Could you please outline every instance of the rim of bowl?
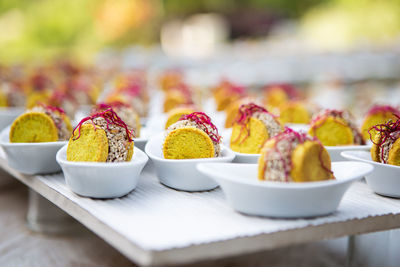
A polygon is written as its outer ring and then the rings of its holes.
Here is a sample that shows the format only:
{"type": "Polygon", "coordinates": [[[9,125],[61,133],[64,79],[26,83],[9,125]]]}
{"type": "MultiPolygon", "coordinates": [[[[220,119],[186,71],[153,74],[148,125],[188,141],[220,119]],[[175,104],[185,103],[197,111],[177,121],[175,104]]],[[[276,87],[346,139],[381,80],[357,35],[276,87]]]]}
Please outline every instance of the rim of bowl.
{"type": "Polygon", "coordinates": [[[124,166],[126,167],[135,165],[143,163],[147,163],[148,157],[145,152],[144,152],[140,149],[136,147],[134,147],[134,152],[138,152],[141,156],[141,157],[136,159],[134,158],[136,153],[134,153],[132,158],[131,161],[127,162],[77,162],[69,161],[65,159],[62,158],[62,155],[66,155],[67,145],[65,145],[57,152],[56,156],[56,160],[61,166],[61,164],[70,166],[101,167],[111,167],[124,166]]]}
{"type": "Polygon", "coordinates": [[[341,152],[341,156],[346,157],[344,158],[350,159],[356,161],[367,163],[378,166],[388,168],[396,169],[400,170],[400,166],[393,165],[376,162],[372,160],[364,159],[348,153],[356,153],[354,152],[361,153],[367,152],[364,150],[353,150],[351,151],[345,151],[341,152]]]}
{"type": "MultiPolygon", "coordinates": [[[[372,172],[374,168],[371,164],[363,162],[353,161],[339,161],[337,162],[332,162],[332,165],[344,165],[359,164],[363,165],[363,169],[367,169],[360,175],[356,175],[350,178],[345,179],[341,180],[329,180],[310,182],[305,182],[297,183],[293,182],[285,183],[281,182],[265,181],[260,181],[257,179],[237,179],[229,177],[219,174],[214,174],[212,175],[217,176],[216,180],[220,179],[232,182],[236,184],[244,184],[252,186],[271,188],[282,189],[302,189],[333,186],[358,180],[372,172]]],[[[196,166],[199,170],[208,175],[209,171],[201,163],[196,166]]],[[[256,164],[240,164],[240,166],[246,167],[251,166],[256,166],[256,164]]]]}

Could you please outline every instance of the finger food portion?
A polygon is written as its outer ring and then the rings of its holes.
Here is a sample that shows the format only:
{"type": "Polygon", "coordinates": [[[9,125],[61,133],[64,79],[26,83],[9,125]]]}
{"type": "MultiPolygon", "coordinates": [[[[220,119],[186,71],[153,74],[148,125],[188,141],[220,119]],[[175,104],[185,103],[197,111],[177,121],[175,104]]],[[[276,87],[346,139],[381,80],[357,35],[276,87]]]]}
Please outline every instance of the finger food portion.
{"type": "Polygon", "coordinates": [[[43,105],[40,105],[28,110],[14,121],[10,129],[10,142],[15,143],[52,142],[66,140],[71,136],[72,127],[69,119],[61,108],[43,105]]]}
{"type": "Polygon", "coordinates": [[[128,127],[133,130],[135,137],[140,137],[140,133],[141,127],[140,118],[136,111],[129,105],[125,103],[118,101],[113,101],[115,102],[110,102],[106,103],[102,102],[97,104],[96,105],[93,110],[92,113],[93,114],[112,108],[121,119],[123,121],[127,124],[128,127]]]}
{"type": "Polygon", "coordinates": [[[398,117],[396,121],[390,121],[386,123],[376,125],[371,128],[376,133],[372,140],[373,144],[371,151],[371,156],[374,161],[386,164],[395,165],[400,166],[400,120],[398,117]]]}
{"type": "Polygon", "coordinates": [[[350,113],[346,111],[330,109],[327,109],[317,114],[310,124],[310,128],[309,133],[311,136],[316,137],[320,140],[323,145],[328,146],[353,145],[361,145],[366,144],[360,132],[354,122],[354,119],[350,113]]]}
{"type": "Polygon", "coordinates": [[[363,137],[366,140],[370,139],[370,133],[372,138],[373,138],[376,132],[373,128],[373,126],[380,124],[384,124],[390,120],[397,120],[397,117],[400,116],[400,110],[397,108],[392,106],[386,105],[375,105],[368,111],[364,119],[361,129],[363,137]]]}
{"type": "Polygon", "coordinates": [[[121,162],[130,161],[132,157],[134,144],[133,138],[135,137],[133,131],[115,112],[112,108],[94,114],[81,120],[77,127],[75,127],[72,137],[69,140],[67,151],[67,161],[82,161],[105,162],[121,162]]]}
{"type": "Polygon", "coordinates": [[[221,150],[220,146],[221,138],[215,125],[212,123],[210,118],[204,112],[195,112],[190,114],[182,116],[177,122],[168,127],[165,140],[163,144],[163,154],[165,159],[184,159],[205,158],[220,157],[221,150]]]}
{"type": "Polygon", "coordinates": [[[258,165],[258,176],[259,180],[275,181],[280,182],[307,182],[334,179],[331,169],[331,162],[330,157],[327,151],[319,141],[314,138],[310,138],[304,133],[299,133],[287,128],[284,132],[279,134],[266,142],[262,150],[258,165]]]}
{"type": "Polygon", "coordinates": [[[237,152],[252,154],[256,154],[260,153],[262,147],[266,140],[275,136],[283,130],[281,125],[275,116],[264,108],[253,103],[249,103],[241,106],[237,117],[232,129],[230,144],[231,149],[237,152]]]}

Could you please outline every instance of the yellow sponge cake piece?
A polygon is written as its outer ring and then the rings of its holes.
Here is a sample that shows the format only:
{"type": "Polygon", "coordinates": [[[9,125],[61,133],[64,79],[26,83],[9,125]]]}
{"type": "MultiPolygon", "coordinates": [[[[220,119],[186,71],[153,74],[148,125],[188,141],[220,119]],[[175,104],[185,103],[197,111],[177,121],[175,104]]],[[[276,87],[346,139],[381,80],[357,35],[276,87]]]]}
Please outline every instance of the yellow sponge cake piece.
{"type": "Polygon", "coordinates": [[[284,132],[269,140],[264,146],[258,162],[258,176],[259,180],[265,180],[281,182],[307,182],[334,179],[331,169],[331,162],[329,154],[319,141],[309,138],[303,133],[299,133],[287,128],[284,132]]]}
{"type": "Polygon", "coordinates": [[[208,158],[213,157],[215,153],[214,148],[212,142],[210,138],[205,132],[194,127],[185,127],[183,128],[179,128],[169,133],[165,140],[163,148],[164,157],[167,159],[183,159],[204,158],[208,158]]]}
{"type": "Polygon", "coordinates": [[[77,128],[74,132],[73,136],[68,144],[67,151],[67,160],[72,161],[97,162],[105,162],[107,158],[108,154],[108,141],[107,136],[104,130],[99,128],[95,128],[92,124],[83,124],[80,129],[80,133],[77,128]]]}
{"type": "Polygon", "coordinates": [[[314,118],[310,124],[309,134],[314,137],[318,138],[324,146],[329,146],[352,145],[360,145],[364,144],[364,140],[360,132],[357,128],[353,122],[352,116],[346,111],[332,110],[328,109],[323,111],[314,118]]]}
{"type": "Polygon", "coordinates": [[[253,103],[241,105],[239,109],[238,115],[232,129],[232,133],[230,141],[230,146],[232,150],[242,153],[255,154],[259,154],[265,141],[282,131],[282,127],[273,114],[269,113],[266,109],[253,103]]]}
{"type": "Polygon", "coordinates": [[[51,117],[41,112],[28,112],[30,113],[25,113],[18,117],[13,123],[10,130],[10,142],[15,143],[23,143],[46,142],[54,142],[58,140],[58,131],[56,126],[51,117]]]}
{"type": "Polygon", "coordinates": [[[218,133],[218,131],[214,124],[212,124],[211,119],[205,114],[201,112],[195,112],[183,116],[175,123],[168,127],[165,140],[163,144],[163,150],[164,158],[169,159],[184,159],[205,158],[218,157],[220,154],[220,142],[221,138],[218,133]]]}

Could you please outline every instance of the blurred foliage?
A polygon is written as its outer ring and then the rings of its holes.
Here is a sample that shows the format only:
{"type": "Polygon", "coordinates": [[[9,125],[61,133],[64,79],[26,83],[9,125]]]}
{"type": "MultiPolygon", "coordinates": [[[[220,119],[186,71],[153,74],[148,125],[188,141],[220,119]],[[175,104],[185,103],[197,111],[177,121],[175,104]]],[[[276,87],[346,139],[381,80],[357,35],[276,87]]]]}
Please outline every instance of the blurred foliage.
{"type": "Polygon", "coordinates": [[[392,40],[399,35],[400,21],[400,0],[387,0],[383,1],[369,0],[303,0],[299,1],[285,0],[116,0],[0,0],[0,62],[30,59],[41,60],[62,54],[66,54],[83,58],[89,58],[104,46],[121,47],[134,43],[147,44],[155,42],[159,39],[159,27],[163,18],[180,17],[202,12],[218,12],[234,18],[242,12],[250,15],[258,11],[260,16],[267,14],[277,15],[281,18],[289,18],[300,19],[306,37],[313,42],[328,46],[346,47],[362,40],[374,42],[384,42],[392,40]]]}
{"type": "Polygon", "coordinates": [[[400,0],[387,0],[383,1],[369,0],[335,0],[317,6],[310,9],[305,15],[302,20],[302,27],[306,39],[319,47],[330,49],[347,49],[361,45],[376,45],[380,46],[392,43],[398,39],[400,35],[400,0]]]}
{"type": "Polygon", "coordinates": [[[169,16],[182,16],[199,12],[211,12],[228,13],[243,9],[260,9],[268,11],[272,13],[278,13],[288,17],[296,18],[302,15],[311,7],[323,2],[327,2],[327,0],[303,0],[299,1],[287,0],[199,0],[193,1],[171,0],[164,0],[164,5],[165,13],[169,16]]]}

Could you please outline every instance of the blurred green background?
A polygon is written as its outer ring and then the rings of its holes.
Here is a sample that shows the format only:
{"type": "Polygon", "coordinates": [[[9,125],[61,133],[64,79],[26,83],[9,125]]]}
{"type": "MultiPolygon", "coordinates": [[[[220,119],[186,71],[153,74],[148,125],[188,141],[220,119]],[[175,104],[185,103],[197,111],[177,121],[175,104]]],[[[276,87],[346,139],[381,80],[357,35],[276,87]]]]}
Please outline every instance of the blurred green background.
{"type": "Polygon", "coordinates": [[[173,19],[185,18],[193,14],[213,12],[218,13],[227,19],[230,26],[230,40],[237,38],[267,38],[271,27],[287,20],[294,21],[303,37],[309,41],[331,49],[346,48],[365,43],[377,46],[383,46],[398,41],[400,36],[400,0],[305,0],[301,1],[281,0],[202,0],[191,1],[175,0],[13,0],[0,0],[0,62],[31,60],[41,60],[61,55],[68,55],[88,60],[103,47],[122,48],[133,44],[150,45],[159,43],[160,30],[164,22],[173,19]]]}

